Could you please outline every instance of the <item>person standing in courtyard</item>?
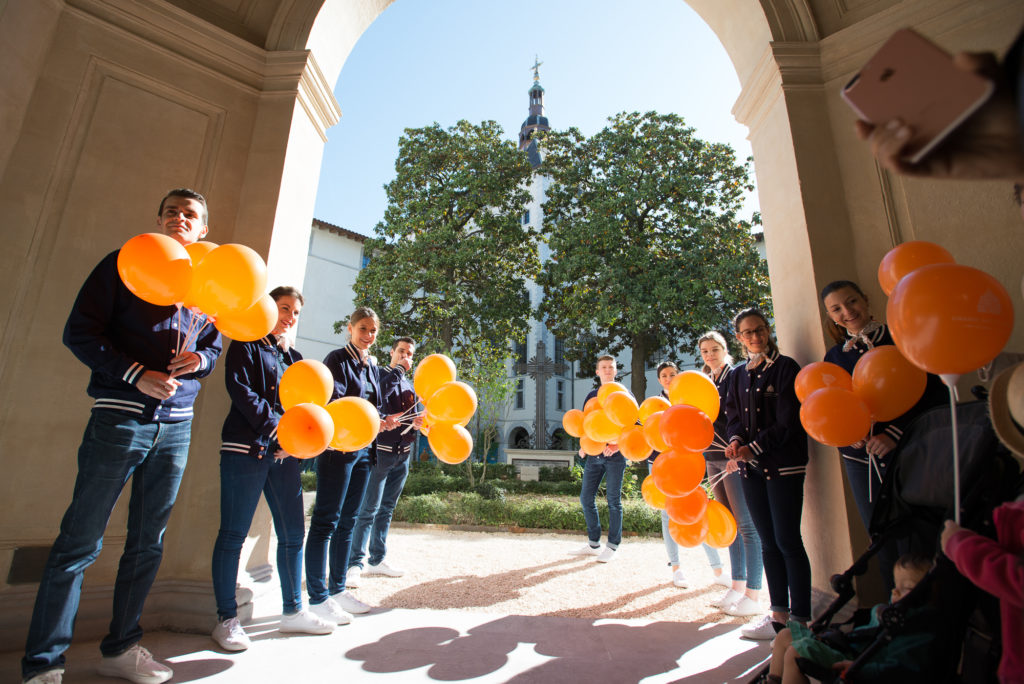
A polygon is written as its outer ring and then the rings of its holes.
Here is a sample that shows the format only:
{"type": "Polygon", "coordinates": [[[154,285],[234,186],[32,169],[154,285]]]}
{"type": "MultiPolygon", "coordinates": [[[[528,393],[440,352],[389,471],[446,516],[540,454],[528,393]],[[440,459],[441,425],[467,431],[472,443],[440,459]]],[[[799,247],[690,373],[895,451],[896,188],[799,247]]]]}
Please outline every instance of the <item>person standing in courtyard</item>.
{"type": "Polygon", "coordinates": [[[769,640],[791,620],[805,624],[811,616],[811,569],[800,531],[804,494],[803,490],[808,457],[807,437],[799,418],[799,405],[793,384],[800,367],[795,360],[781,354],[773,338],[768,318],[758,309],[747,309],[738,313],[734,320],[737,340],[743,345],[747,362],[729,374],[726,401],[728,446],[724,454],[732,461],[728,469],[743,469],[743,489],[748,509],[761,539],[763,563],[769,590],[771,613],[756,623],[742,629],[741,633],[745,638],[769,640]]]}
{"type": "MultiPolygon", "coordinates": [[[[305,549],[306,582],[310,608],[314,613],[338,625],[351,623],[352,614],[368,613],[371,608],[346,590],[346,578],[353,531],[368,481],[371,467],[371,446],[352,453],[327,449],[317,457],[317,491],[305,549]]],[[[334,377],[334,389],[331,400],[348,396],[366,398],[381,414],[383,401],[378,367],[368,352],[376,340],[380,324],[376,313],[368,307],[359,307],[350,315],[347,328],[351,340],[345,347],[329,352],[324,362],[334,377]]],[[[390,430],[398,424],[394,417],[382,418],[381,430],[390,430]]]]}
{"type": "MultiPolygon", "coordinates": [[[[570,555],[595,556],[598,562],[607,563],[614,559],[616,551],[622,540],[622,514],[621,491],[626,464],[624,456],[618,451],[616,443],[608,443],[601,455],[588,456],[581,448],[579,454],[585,458],[580,498],[586,524],[588,539],[587,544],[570,552],[570,555]],[[609,526],[606,547],[601,551],[600,542],[602,530],[596,503],[596,495],[602,480],[605,481],[609,518],[609,526]]],[[[597,358],[596,373],[602,385],[614,381],[617,370],[616,361],[612,355],[602,355],[597,358]]],[[[589,400],[597,397],[598,389],[589,392],[584,401],[584,408],[589,400]]]]}
{"type": "MultiPolygon", "coordinates": [[[[362,576],[377,575],[401,577],[405,571],[385,561],[387,550],[386,541],[394,510],[409,473],[410,463],[410,451],[422,422],[422,417],[416,416],[409,426],[402,425],[379,434],[376,441],[376,451],[368,482],[354,530],[348,564],[347,587],[358,587],[362,576]],[[363,563],[368,547],[369,555],[365,569],[363,563]]],[[[392,344],[390,366],[380,371],[383,410],[386,415],[406,415],[416,406],[416,395],[407,375],[412,368],[416,342],[410,337],[400,337],[392,344]]]]}
{"type": "Polygon", "coordinates": [[[304,301],[297,288],[282,286],[269,292],[278,307],[278,322],[268,335],[256,341],[231,343],[225,356],[225,382],[232,405],[223,424],[220,467],[220,527],[213,551],[211,567],[219,623],[212,632],[212,639],[228,652],[246,650],[251,644],[237,617],[236,588],[241,551],[261,495],[265,496],[271,513],[277,538],[277,565],[283,604],[279,630],[285,633],[327,634],[334,631],[334,625],[303,608],[301,589],[301,558],[305,527],[301,480],[301,462],[284,451],[276,441],[276,430],[283,411],[278,392],[281,377],[288,366],[302,359],[298,351],[291,347],[288,333],[297,323],[304,301]]]}
{"type": "MultiPolygon", "coordinates": [[[[132,478],[125,543],[113,590],[113,614],[108,633],[102,641],[98,674],[154,684],[172,678],[172,669],[159,662],[140,644],[143,632],[139,623],[145,602],[161,563],[163,538],[188,457],[194,403],[202,378],[210,373],[221,350],[220,335],[212,325],[205,327],[190,348],[178,349],[182,330],[188,330],[194,315],[189,309],[149,304],[133,294],[118,276],[118,249],[105,257],[93,270],[79,292],[64,329],[63,342],[91,371],[87,392],[95,400],[78,454],[78,471],[73,494],[41,578],[21,666],[24,680],[37,684],[60,683],[81,596],[84,571],[98,558],[110,515],[127,481],[132,478]]],[[[173,189],[159,202],[157,229],[185,246],[207,235],[208,211],[205,197],[190,189],[173,189]]]]}

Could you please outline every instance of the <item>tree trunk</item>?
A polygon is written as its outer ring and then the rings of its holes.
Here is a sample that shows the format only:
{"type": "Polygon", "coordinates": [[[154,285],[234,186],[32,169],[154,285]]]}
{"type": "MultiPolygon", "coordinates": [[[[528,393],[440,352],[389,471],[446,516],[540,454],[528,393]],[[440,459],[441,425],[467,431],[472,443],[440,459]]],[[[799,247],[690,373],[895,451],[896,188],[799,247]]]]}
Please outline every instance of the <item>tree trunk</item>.
{"type": "Polygon", "coordinates": [[[632,347],[631,372],[631,390],[638,402],[642,402],[646,396],[647,383],[646,378],[646,362],[650,351],[648,347],[647,340],[643,336],[639,336],[633,339],[632,347]]]}

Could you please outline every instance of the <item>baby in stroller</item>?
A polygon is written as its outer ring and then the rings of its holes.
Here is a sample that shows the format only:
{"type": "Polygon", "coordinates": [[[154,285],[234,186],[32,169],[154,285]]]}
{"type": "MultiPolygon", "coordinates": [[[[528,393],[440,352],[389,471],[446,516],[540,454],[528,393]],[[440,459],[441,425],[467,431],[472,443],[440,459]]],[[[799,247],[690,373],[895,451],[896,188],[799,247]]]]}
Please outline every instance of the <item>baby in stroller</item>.
{"type": "MultiPolygon", "coordinates": [[[[801,664],[807,670],[819,668],[841,671],[848,667],[862,650],[873,643],[882,626],[882,613],[889,604],[880,604],[871,609],[869,622],[846,632],[835,629],[814,633],[805,625],[792,620],[776,637],[766,681],[790,684],[810,682],[800,668],[801,664]],[[798,657],[804,661],[798,666],[798,657]]],[[[897,666],[904,672],[913,672],[922,669],[915,666],[928,656],[927,644],[934,637],[927,628],[929,607],[912,608],[907,615],[908,622],[921,625],[921,630],[907,629],[890,640],[860,672],[869,680],[897,666]]],[[[891,602],[895,603],[908,595],[932,567],[932,559],[926,556],[909,554],[901,557],[894,566],[894,587],[891,594],[891,602]]]]}

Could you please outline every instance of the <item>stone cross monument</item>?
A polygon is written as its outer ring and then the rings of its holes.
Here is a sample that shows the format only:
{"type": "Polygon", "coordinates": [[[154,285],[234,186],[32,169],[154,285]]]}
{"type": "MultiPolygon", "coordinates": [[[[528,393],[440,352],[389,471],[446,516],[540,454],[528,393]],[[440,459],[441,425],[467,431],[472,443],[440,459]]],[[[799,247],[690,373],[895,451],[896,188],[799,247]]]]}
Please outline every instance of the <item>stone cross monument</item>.
{"type": "Polygon", "coordinates": [[[536,412],[534,449],[547,449],[546,408],[546,388],[547,379],[556,374],[562,374],[565,370],[565,365],[561,363],[555,363],[547,356],[545,343],[541,340],[537,344],[537,354],[526,363],[517,363],[515,369],[516,374],[527,374],[536,381],[536,412]]]}

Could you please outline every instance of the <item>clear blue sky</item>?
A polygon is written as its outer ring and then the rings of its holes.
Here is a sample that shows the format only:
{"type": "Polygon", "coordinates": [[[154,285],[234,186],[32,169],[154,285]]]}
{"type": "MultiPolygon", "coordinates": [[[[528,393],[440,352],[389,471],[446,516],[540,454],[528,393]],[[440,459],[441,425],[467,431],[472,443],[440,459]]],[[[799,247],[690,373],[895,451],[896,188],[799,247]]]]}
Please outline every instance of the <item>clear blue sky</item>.
{"type": "MultiPolygon", "coordinates": [[[[543,3],[501,0],[396,0],[363,34],[345,64],[334,92],[344,115],[328,133],[315,209],[317,218],[369,236],[383,215],[387,200],[382,186],[393,178],[398,139],[405,129],[438,123],[447,128],[462,118],[475,123],[489,119],[499,122],[510,140],[517,139],[520,124],[526,118],[535,54],[542,63],[539,82],[545,89],[546,113],[554,130],[575,126],[589,136],[606,126],[608,117],[622,111],[654,111],[679,114],[706,140],[731,144],[741,160],[751,155],[746,128],[736,122],[730,111],[739,93],[739,81],[724,49],[711,30],[683,0],[549,0],[543,3]]],[[[744,219],[757,209],[756,194],[747,201],[744,219]]]]}

